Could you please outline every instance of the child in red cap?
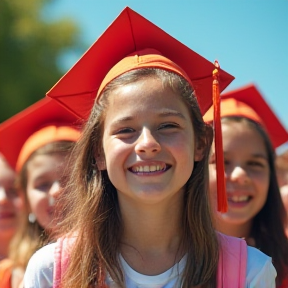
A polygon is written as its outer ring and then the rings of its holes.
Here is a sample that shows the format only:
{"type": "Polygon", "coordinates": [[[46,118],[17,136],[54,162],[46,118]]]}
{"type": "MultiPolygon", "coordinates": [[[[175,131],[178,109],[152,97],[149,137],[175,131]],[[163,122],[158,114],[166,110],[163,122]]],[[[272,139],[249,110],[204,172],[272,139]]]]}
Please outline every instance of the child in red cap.
{"type": "Polygon", "coordinates": [[[47,98],[41,100],[19,113],[9,119],[0,125],[0,137],[7,141],[1,141],[0,148],[6,156],[7,161],[17,172],[16,191],[22,195],[26,204],[25,211],[22,216],[21,225],[11,241],[8,258],[0,262],[0,288],[18,287],[22,281],[25,269],[30,258],[36,250],[40,248],[47,240],[48,235],[52,233],[53,229],[56,224],[54,220],[55,207],[54,203],[62,189],[60,183],[63,175],[65,176],[67,161],[70,150],[79,137],[80,133],[73,125],[78,118],[62,107],[55,101],[47,98]]]}
{"type": "MultiPolygon", "coordinates": [[[[261,95],[255,85],[249,85],[222,95],[221,100],[221,110],[226,186],[228,201],[228,211],[224,214],[216,213],[216,226],[219,231],[228,235],[245,238],[248,244],[257,248],[271,257],[277,272],[277,287],[288,287],[288,243],[285,233],[287,219],[278,186],[275,165],[275,148],[288,141],[288,134],[284,127],[261,95]]],[[[210,188],[212,196],[216,195],[215,183],[217,172],[215,165],[215,155],[212,147],[212,153],[210,161],[210,188]]],[[[212,108],[205,114],[204,118],[207,122],[212,122],[212,108]]]]}
{"type": "MultiPolygon", "coordinates": [[[[146,287],[275,287],[275,271],[270,258],[253,248],[247,248],[245,241],[215,232],[211,218],[208,191],[208,157],[213,136],[211,127],[204,123],[202,116],[212,103],[213,64],[203,58],[127,7],[77,63],[47,94],[87,121],[81,138],[74,150],[77,157],[71,175],[67,191],[63,193],[62,204],[65,208],[65,217],[59,225],[58,241],[39,250],[30,260],[25,277],[25,288],[40,287],[125,287],[129,288],[146,287]],[[257,259],[253,264],[248,259],[257,259]]],[[[216,80],[214,95],[217,99],[219,79],[221,92],[234,78],[217,67],[221,77],[216,80]]],[[[225,200],[218,209],[225,211],[225,200]]]]}

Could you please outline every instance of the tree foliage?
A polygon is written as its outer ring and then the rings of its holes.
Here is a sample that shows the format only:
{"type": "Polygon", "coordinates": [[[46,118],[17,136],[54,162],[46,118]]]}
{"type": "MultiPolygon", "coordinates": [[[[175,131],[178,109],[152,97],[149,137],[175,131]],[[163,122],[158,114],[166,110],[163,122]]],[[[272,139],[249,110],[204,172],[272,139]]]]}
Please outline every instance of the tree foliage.
{"type": "Polygon", "coordinates": [[[52,21],[48,21],[43,17],[43,13],[45,6],[50,4],[51,0],[0,0],[0,63],[0,123],[40,99],[44,97],[46,92],[50,89],[63,74],[57,64],[60,55],[70,49],[81,49],[81,44],[78,38],[79,32],[77,27],[71,19],[63,19],[52,21]]]}

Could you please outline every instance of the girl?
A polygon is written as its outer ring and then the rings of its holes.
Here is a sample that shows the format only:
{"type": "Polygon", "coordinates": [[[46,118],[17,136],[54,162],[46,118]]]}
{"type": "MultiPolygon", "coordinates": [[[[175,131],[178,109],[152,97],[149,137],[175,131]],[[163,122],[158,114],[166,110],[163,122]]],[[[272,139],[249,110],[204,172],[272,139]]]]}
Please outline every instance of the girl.
{"type": "Polygon", "coordinates": [[[5,159],[3,155],[0,154],[0,244],[0,260],[7,258],[8,254],[9,246],[11,240],[14,235],[19,227],[21,217],[21,213],[23,209],[23,200],[20,193],[15,189],[15,179],[16,177],[15,172],[10,166],[5,159]]]}
{"type": "MultiPolygon", "coordinates": [[[[285,233],[287,219],[278,186],[274,162],[275,158],[275,148],[279,146],[288,140],[288,135],[284,128],[259,93],[255,86],[251,85],[222,95],[221,108],[223,139],[223,147],[225,163],[225,172],[228,203],[228,212],[224,214],[216,213],[216,224],[217,230],[228,235],[245,238],[248,244],[259,249],[271,257],[277,271],[277,287],[288,287],[288,243],[285,233]]],[[[216,179],[215,156],[212,149],[210,164],[210,188],[212,195],[216,195],[215,183],[216,179]]],[[[209,123],[212,119],[212,112],[210,109],[204,118],[209,123]]]]}
{"type": "MultiPolygon", "coordinates": [[[[26,204],[26,212],[23,218],[23,224],[12,241],[9,256],[9,261],[10,265],[6,266],[6,276],[0,279],[1,287],[19,287],[19,284],[22,280],[28,261],[34,252],[41,247],[56,224],[53,220],[54,205],[53,204],[55,199],[61,191],[60,182],[61,178],[65,173],[66,159],[71,148],[79,136],[79,132],[74,128],[70,127],[69,121],[75,121],[76,117],[70,115],[70,113],[53,101],[45,99],[40,101],[3,123],[0,129],[0,136],[4,135],[10,131],[14,132],[6,137],[9,144],[15,137],[15,131],[21,131],[25,136],[20,140],[25,140],[20,151],[15,150],[13,154],[19,155],[16,165],[16,170],[18,173],[18,190],[24,195],[26,204]],[[34,134],[30,132],[34,130],[34,134]]],[[[13,161],[11,156],[10,160],[13,161]]]]}
{"type": "MultiPolygon", "coordinates": [[[[212,129],[203,122],[198,102],[192,87],[193,79],[201,79],[201,75],[211,74],[214,66],[127,7],[95,44],[47,95],[58,98],[67,107],[79,115],[87,115],[87,109],[93,105],[81,137],[75,148],[76,159],[71,174],[69,185],[59,201],[65,208],[65,217],[62,221],[57,235],[62,237],[56,243],[43,247],[30,260],[25,277],[25,288],[36,287],[176,287],[223,287],[225,261],[217,267],[224,251],[224,246],[231,239],[214,231],[211,219],[207,190],[208,182],[208,156],[212,138],[212,129]],[[84,71],[87,71],[81,83],[72,81],[84,71]],[[115,40],[120,46],[110,42],[115,40]],[[168,58],[169,53],[175,61],[168,58]],[[179,67],[181,62],[185,70],[179,67]],[[93,94],[95,101],[90,101],[93,94]]],[[[274,287],[275,272],[269,257],[250,247],[248,253],[247,271],[234,262],[235,285],[250,287],[274,287]],[[244,275],[239,282],[236,274],[241,270],[244,275]]],[[[203,94],[201,109],[205,110],[211,101],[211,87],[203,84],[211,82],[211,76],[195,83],[203,94]]],[[[246,255],[246,248],[241,252],[246,255]]]]}

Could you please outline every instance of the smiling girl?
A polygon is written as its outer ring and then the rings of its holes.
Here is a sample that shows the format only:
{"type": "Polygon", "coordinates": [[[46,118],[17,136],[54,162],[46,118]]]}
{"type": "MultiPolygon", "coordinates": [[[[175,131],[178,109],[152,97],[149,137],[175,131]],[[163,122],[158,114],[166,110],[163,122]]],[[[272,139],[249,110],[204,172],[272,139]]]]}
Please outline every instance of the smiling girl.
{"type": "MultiPolygon", "coordinates": [[[[50,287],[125,287],[129,288],[144,287],[231,287],[235,284],[240,287],[274,287],[275,271],[270,258],[255,249],[246,247],[244,241],[216,233],[213,228],[210,211],[208,189],[208,157],[212,139],[212,128],[204,123],[200,109],[205,111],[211,103],[213,65],[197,54],[127,7],[71,70],[48,92],[48,96],[54,97],[76,114],[87,120],[81,137],[74,150],[76,157],[68,187],[58,200],[65,208],[65,216],[58,227],[58,242],[42,248],[31,258],[25,276],[25,288],[50,287]],[[233,271],[224,256],[228,250],[234,261],[233,271]],[[244,250],[230,249],[229,243],[233,242],[244,250]],[[195,93],[192,85],[198,88],[195,93]],[[223,270],[227,265],[230,271],[223,270]],[[202,107],[198,106],[201,98],[202,107]]],[[[222,79],[227,85],[233,78],[221,69],[222,79]]]]}
{"type": "MultiPolygon", "coordinates": [[[[277,271],[277,287],[288,287],[288,243],[285,233],[287,219],[279,190],[275,168],[275,148],[279,146],[288,140],[288,135],[284,128],[266,103],[257,89],[253,84],[222,95],[221,108],[223,145],[225,168],[226,185],[228,201],[228,212],[224,214],[216,213],[216,226],[219,231],[228,235],[245,238],[248,244],[259,249],[271,257],[277,271]]],[[[214,147],[212,153],[210,161],[210,189],[213,197],[217,194],[215,186],[217,173],[216,169],[214,147]]],[[[204,117],[206,121],[212,121],[212,112],[210,109],[204,117]]]]}
{"type": "MultiPolygon", "coordinates": [[[[15,235],[11,243],[9,257],[10,265],[6,269],[5,281],[0,278],[0,284],[1,288],[15,287],[21,287],[21,283],[28,261],[34,252],[43,245],[56,224],[54,220],[55,201],[62,189],[60,185],[60,181],[65,174],[66,170],[66,161],[72,147],[79,136],[79,131],[70,126],[78,119],[55,102],[49,99],[43,99],[29,107],[3,123],[0,127],[0,136],[7,139],[7,143],[13,143],[8,147],[0,147],[7,152],[7,159],[17,172],[17,191],[24,195],[26,206],[25,212],[22,216],[22,225],[15,235]],[[22,131],[20,136],[14,131],[22,131]]],[[[2,271],[0,267],[0,276],[2,271]]]]}

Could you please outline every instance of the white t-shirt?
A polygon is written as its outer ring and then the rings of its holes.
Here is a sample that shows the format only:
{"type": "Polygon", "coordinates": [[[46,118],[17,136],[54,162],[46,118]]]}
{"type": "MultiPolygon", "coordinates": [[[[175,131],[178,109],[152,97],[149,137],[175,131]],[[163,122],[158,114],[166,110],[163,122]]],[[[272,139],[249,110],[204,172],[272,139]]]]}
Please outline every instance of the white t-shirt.
{"type": "MultiPolygon", "coordinates": [[[[125,275],[126,287],[129,288],[170,288],[181,287],[177,284],[184,269],[186,261],[186,257],[184,256],[179,263],[175,264],[172,268],[159,275],[153,276],[149,276],[141,274],[132,269],[123,258],[120,254],[120,262],[125,275]]],[[[53,288],[54,251],[56,243],[52,243],[42,248],[33,255],[28,264],[24,278],[24,288],[53,288]]],[[[271,258],[254,248],[248,246],[248,250],[246,278],[246,284],[245,288],[275,288],[276,271],[271,261],[271,258]]],[[[108,276],[106,280],[109,287],[113,287],[113,282],[109,276],[108,276]]]]}

